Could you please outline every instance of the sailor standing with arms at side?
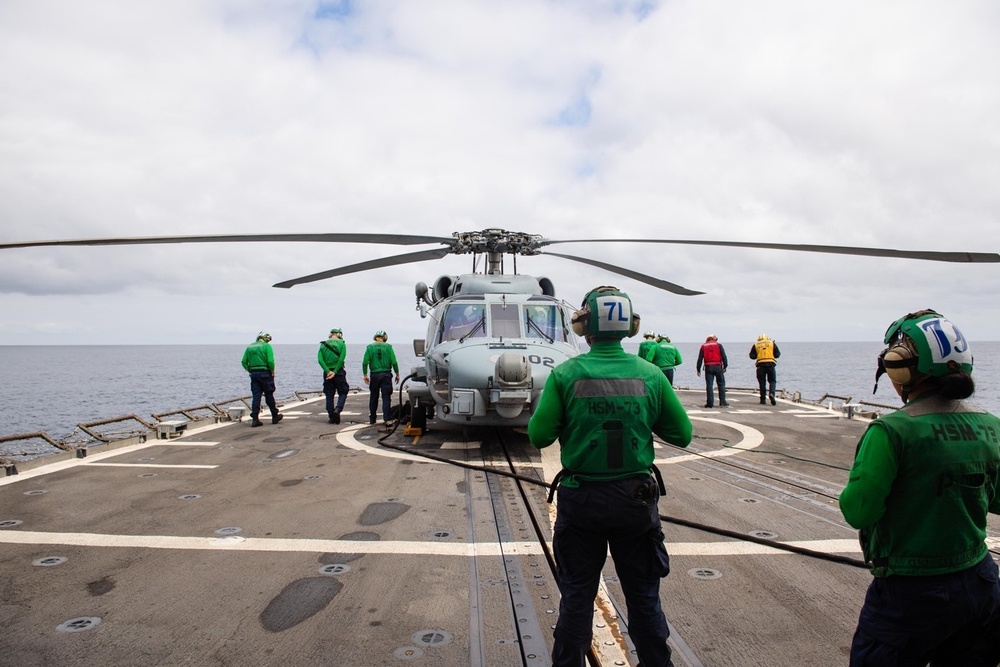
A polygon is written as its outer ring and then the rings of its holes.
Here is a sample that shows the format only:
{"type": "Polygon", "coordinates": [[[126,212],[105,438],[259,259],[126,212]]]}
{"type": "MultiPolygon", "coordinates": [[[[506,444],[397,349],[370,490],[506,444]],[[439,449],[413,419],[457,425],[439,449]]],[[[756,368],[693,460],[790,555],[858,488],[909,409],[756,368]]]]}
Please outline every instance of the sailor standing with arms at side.
{"type": "Polygon", "coordinates": [[[341,328],[335,328],[330,331],[328,340],[321,342],[318,353],[318,362],[324,372],[323,389],[326,400],[326,408],[328,415],[328,424],[340,424],[340,414],[345,404],[350,389],[346,377],[345,363],[346,359],[346,347],[341,328]],[[339,397],[335,405],[334,398],[335,394],[339,397]]]}
{"type": "Polygon", "coordinates": [[[675,368],[683,363],[682,357],[679,350],[671,341],[670,337],[665,335],[657,335],[656,339],[659,347],[655,361],[665,375],[672,386],[673,386],[675,368]]]}
{"type": "Polygon", "coordinates": [[[370,417],[369,424],[375,424],[379,398],[381,394],[383,413],[383,420],[387,426],[391,419],[392,372],[395,372],[395,383],[398,384],[400,380],[397,360],[392,346],[387,343],[387,334],[383,329],[374,334],[373,338],[374,342],[368,345],[364,354],[362,364],[364,382],[370,386],[370,398],[369,407],[370,417]],[[372,371],[369,378],[369,367],[372,371]]]}
{"type": "Polygon", "coordinates": [[[858,530],[864,556],[874,576],[862,607],[850,654],[851,667],[950,665],[965,667],[996,666],[1000,661],[1000,584],[997,567],[986,544],[987,513],[1000,513],[997,482],[1000,477],[1000,419],[965,401],[976,388],[971,376],[973,360],[967,341],[955,325],[931,309],[905,315],[890,326],[883,340],[888,345],[879,357],[875,384],[884,372],[906,405],[871,422],[859,443],[849,480],[838,501],[846,521],[858,530]]]}
{"type": "Polygon", "coordinates": [[[270,344],[272,338],[269,333],[259,332],[256,341],[246,348],[242,358],[242,366],[250,374],[251,391],[252,395],[251,414],[252,419],[251,427],[258,427],[263,425],[259,418],[261,399],[263,393],[272,417],[272,424],[276,424],[282,420],[283,416],[279,413],[274,397],[275,386],[274,379],[275,364],[273,350],[270,344]]]}
{"type": "Polygon", "coordinates": [[[575,333],[585,336],[591,351],[567,360],[552,369],[528,426],[529,439],[539,449],[559,440],[562,470],[552,484],[559,489],[553,543],[561,599],[552,657],[554,667],[583,667],[592,639],[593,610],[602,571],[609,548],[626,599],[629,620],[628,629],[642,666],[661,667],[673,665],[667,640],[669,631],[659,598],[660,580],[670,572],[657,503],[661,493],[659,475],[654,466],[653,432],[675,446],[686,447],[692,438],[692,425],[663,373],[655,366],[623,350],[621,340],[638,332],[639,320],[627,295],[612,287],[599,287],[588,293],[572,320],[575,333]]]}
{"type": "Polygon", "coordinates": [[[643,340],[639,345],[637,352],[637,356],[651,363],[655,363],[655,358],[657,353],[658,347],[656,340],[657,334],[653,331],[647,331],[643,333],[643,340]]]}

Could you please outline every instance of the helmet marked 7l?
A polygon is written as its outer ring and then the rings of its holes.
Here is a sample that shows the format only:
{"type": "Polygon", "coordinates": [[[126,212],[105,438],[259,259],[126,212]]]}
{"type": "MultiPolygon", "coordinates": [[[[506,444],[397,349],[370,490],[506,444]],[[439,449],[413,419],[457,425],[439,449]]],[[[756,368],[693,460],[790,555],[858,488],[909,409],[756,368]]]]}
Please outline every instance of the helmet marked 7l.
{"type": "Polygon", "coordinates": [[[572,319],[574,332],[580,335],[602,338],[621,339],[633,336],[639,331],[640,317],[632,311],[632,304],[629,296],[615,287],[603,286],[592,290],[584,297],[581,309],[575,312],[572,319]]]}

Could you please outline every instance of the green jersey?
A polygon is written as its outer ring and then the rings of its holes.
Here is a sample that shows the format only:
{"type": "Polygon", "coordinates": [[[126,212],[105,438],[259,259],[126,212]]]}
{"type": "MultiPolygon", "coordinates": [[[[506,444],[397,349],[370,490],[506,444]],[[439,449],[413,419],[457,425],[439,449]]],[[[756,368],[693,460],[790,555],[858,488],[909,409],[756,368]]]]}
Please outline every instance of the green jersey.
{"type": "Polygon", "coordinates": [[[657,349],[655,357],[653,361],[661,370],[668,370],[676,367],[682,364],[682,358],[680,352],[676,346],[671,343],[665,342],[661,342],[657,344],[657,349]]]}
{"type": "Polygon", "coordinates": [[[362,362],[363,375],[368,375],[370,367],[371,373],[381,372],[394,371],[397,376],[399,374],[398,363],[392,346],[387,343],[377,341],[368,345],[364,354],[362,362]]]}
{"type": "Polygon", "coordinates": [[[858,445],[855,461],[839,501],[844,518],[859,530],[863,551],[876,576],[945,574],[966,569],[980,561],[988,551],[985,542],[988,512],[1000,513],[997,489],[1000,466],[1000,419],[961,401],[953,401],[926,395],[871,423],[858,445]]]}
{"type": "Polygon", "coordinates": [[[656,353],[657,355],[658,343],[654,340],[645,340],[640,343],[637,353],[637,356],[651,363],[655,363],[656,353]]]}
{"type": "Polygon", "coordinates": [[[274,372],[275,366],[273,350],[270,344],[259,339],[247,347],[243,355],[242,362],[244,369],[250,372],[257,371],[265,371],[274,372]]]}
{"type": "Polygon", "coordinates": [[[663,373],[653,365],[625,352],[618,340],[604,341],[595,341],[588,353],[569,359],[552,369],[528,426],[528,434],[533,445],[542,449],[559,439],[562,465],[566,472],[561,482],[568,487],[578,487],[580,481],[607,481],[648,474],[654,460],[653,433],[674,445],[685,448],[692,438],[692,425],[684,409],[663,373]]]}
{"type": "Polygon", "coordinates": [[[344,369],[346,358],[346,343],[341,339],[334,337],[320,343],[317,358],[319,363],[325,374],[330,372],[337,373],[344,369]]]}

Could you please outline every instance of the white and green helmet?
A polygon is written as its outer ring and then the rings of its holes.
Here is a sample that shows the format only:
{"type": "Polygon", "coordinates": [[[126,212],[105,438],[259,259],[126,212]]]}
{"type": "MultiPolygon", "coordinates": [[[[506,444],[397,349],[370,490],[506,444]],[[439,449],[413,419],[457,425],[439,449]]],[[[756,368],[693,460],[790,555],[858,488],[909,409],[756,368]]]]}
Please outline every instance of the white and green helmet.
{"type": "Polygon", "coordinates": [[[588,314],[585,331],[586,335],[598,338],[614,338],[621,339],[636,335],[639,324],[639,316],[632,312],[632,303],[628,295],[615,287],[603,286],[591,290],[584,298],[582,307],[588,314]]]}
{"type": "Polygon", "coordinates": [[[968,341],[954,323],[933,310],[926,309],[914,313],[910,313],[893,322],[886,331],[884,342],[888,345],[901,344],[907,339],[915,349],[916,357],[914,366],[917,373],[927,376],[938,377],[961,371],[971,374],[973,367],[973,357],[968,341]]]}

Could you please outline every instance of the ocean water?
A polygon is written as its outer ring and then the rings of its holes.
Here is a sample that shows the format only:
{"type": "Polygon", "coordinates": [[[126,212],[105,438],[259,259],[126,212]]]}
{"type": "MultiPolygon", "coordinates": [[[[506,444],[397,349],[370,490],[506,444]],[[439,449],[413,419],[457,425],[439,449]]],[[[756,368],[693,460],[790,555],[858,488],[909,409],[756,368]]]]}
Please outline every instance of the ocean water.
{"type": "MultiPolygon", "coordinates": [[[[182,345],[176,346],[0,346],[0,366],[4,373],[0,436],[43,431],[59,441],[71,437],[79,423],[133,414],[148,420],[155,414],[237,398],[250,394],[248,378],[240,364],[245,345],[182,345]]],[[[801,393],[804,400],[817,400],[828,394],[893,406],[901,404],[887,379],[883,378],[877,394],[872,396],[876,358],[883,346],[878,343],[778,343],[782,353],[778,365],[778,388],[801,393]]],[[[275,345],[277,398],[293,397],[295,391],[321,391],[322,373],[316,361],[317,345],[275,345]]],[[[972,401],[1000,415],[1000,342],[973,343],[977,389],[972,401]]],[[[723,341],[729,361],[727,384],[731,387],[756,387],[753,361],[748,356],[751,342],[733,343],[723,341]]],[[[704,388],[694,369],[700,343],[677,343],[684,361],[675,374],[675,386],[704,388]]],[[[364,388],[360,367],[365,344],[348,344],[347,376],[351,385],[364,388]]],[[[404,378],[417,361],[409,341],[394,346],[404,378]]],[[[634,353],[638,343],[628,340],[625,348],[634,353]]]]}

